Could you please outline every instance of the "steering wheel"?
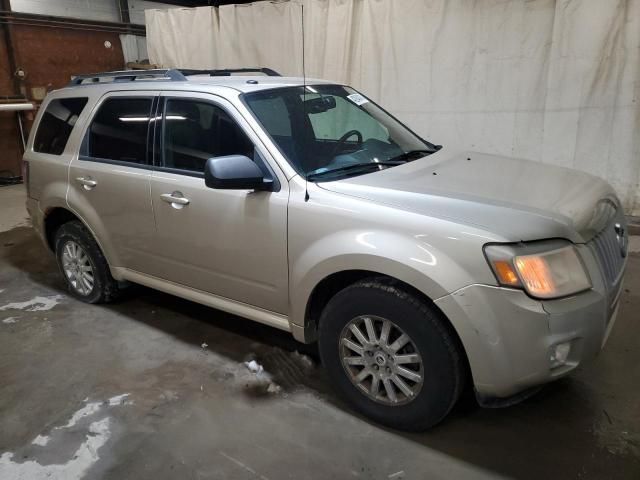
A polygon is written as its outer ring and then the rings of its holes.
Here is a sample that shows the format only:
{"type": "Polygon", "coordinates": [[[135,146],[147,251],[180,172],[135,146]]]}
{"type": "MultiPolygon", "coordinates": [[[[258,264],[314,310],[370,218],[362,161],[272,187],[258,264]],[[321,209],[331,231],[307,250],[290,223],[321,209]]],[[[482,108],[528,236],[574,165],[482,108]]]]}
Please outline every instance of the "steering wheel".
{"type": "Polygon", "coordinates": [[[335,157],[342,147],[347,140],[351,137],[355,135],[357,138],[358,144],[363,144],[363,134],[359,131],[354,129],[347,132],[339,138],[333,150],[331,157],[335,157]]]}

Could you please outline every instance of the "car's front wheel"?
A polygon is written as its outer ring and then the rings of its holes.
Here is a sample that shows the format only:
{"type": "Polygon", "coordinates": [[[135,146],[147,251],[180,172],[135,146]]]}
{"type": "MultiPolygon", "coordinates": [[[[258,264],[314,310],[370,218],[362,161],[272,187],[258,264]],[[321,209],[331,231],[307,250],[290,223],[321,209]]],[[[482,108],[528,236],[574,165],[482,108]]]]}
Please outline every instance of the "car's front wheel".
{"type": "Polygon", "coordinates": [[[431,305],[386,279],[374,278],[364,280],[346,288],[334,296],[324,309],[319,322],[319,347],[322,360],[339,392],[362,413],[378,422],[399,429],[416,431],[428,429],[444,418],[459,398],[463,383],[464,371],[461,353],[451,331],[431,305]]]}
{"type": "Polygon", "coordinates": [[[118,282],[112,278],[108,264],[97,243],[85,226],[80,221],[71,221],[62,225],[55,233],[54,241],[56,256],[60,270],[72,295],[81,300],[88,303],[102,303],[114,300],[119,294],[118,282]]]}

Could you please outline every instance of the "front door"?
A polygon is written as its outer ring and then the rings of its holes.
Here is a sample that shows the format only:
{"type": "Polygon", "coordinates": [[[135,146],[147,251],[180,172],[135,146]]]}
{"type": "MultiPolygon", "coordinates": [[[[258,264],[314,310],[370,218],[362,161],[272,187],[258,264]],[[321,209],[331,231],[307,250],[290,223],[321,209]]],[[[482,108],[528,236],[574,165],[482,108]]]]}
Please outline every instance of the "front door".
{"type": "Polygon", "coordinates": [[[153,114],[160,92],[135,91],[109,94],[100,100],[92,113],[92,118],[85,132],[79,156],[72,159],[69,170],[68,204],[91,229],[112,267],[124,267],[143,272],[151,259],[150,246],[154,241],[155,227],[150,194],[151,160],[147,153],[147,144],[150,138],[153,114]]]}
{"type": "Polygon", "coordinates": [[[173,92],[168,92],[161,97],[162,121],[159,125],[156,146],[156,166],[151,178],[151,195],[157,230],[155,249],[154,275],[203,291],[278,313],[286,313],[288,301],[288,274],[286,241],[288,186],[284,177],[278,178],[274,169],[265,162],[269,154],[246,122],[229,102],[213,95],[173,92]],[[258,192],[247,190],[217,190],[204,186],[204,166],[208,158],[235,154],[244,155],[254,160],[280,186],[275,192],[258,192]]]}

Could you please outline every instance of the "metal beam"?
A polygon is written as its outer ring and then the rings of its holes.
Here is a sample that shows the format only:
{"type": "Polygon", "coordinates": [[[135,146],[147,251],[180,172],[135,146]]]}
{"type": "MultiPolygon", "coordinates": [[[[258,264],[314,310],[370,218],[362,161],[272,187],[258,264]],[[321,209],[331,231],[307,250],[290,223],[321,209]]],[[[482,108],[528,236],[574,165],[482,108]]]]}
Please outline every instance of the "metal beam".
{"type": "MultiPolygon", "coordinates": [[[[97,31],[104,31],[118,33],[131,33],[137,35],[146,36],[146,30],[144,25],[130,24],[126,24],[115,22],[109,22],[62,17],[14,12],[4,9],[0,11],[0,24],[22,25],[48,27],[67,29],[97,31]]],[[[2,3],[8,0],[0,0],[2,3]]],[[[0,3],[0,6],[4,5],[0,3]]]]}
{"type": "Polygon", "coordinates": [[[129,4],[128,0],[115,0],[118,8],[119,10],[120,17],[120,21],[125,24],[131,24],[129,8],[129,4]]]}
{"type": "MultiPolygon", "coordinates": [[[[5,23],[3,30],[10,71],[14,85],[15,94],[21,94],[20,86],[21,87],[20,81],[15,74],[18,67],[15,55],[11,25],[5,23]]],[[[11,12],[10,0],[0,0],[0,9],[11,12]]]]}

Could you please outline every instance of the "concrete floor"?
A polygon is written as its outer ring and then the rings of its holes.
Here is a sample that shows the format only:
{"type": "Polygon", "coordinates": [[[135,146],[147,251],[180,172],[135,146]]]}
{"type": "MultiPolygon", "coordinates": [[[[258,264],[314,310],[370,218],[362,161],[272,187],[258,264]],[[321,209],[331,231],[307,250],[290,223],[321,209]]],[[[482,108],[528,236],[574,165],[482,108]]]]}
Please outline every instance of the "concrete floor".
{"type": "Polygon", "coordinates": [[[547,478],[640,479],[640,351],[637,344],[640,337],[640,253],[631,254],[620,314],[607,346],[597,360],[517,406],[497,410],[481,409],[466,402],[438,427],[424,434],[405,434],[381,428],[356,415],[334,396],[322,369],[316,365],[314,348],[297,345],[289,335],[230,315],[140,287],[117,305],[89,306],[67,296],[53,260],[28,226],[11,227],[24,222],[24,210],[5,207],[23,202],[22,187],[4,187],[0,189],[1,216],[0,257],[0,479],[170,479],[181,478],[258,479],[329,479],[547,478]],[[268,374],[250,373],[242,362],[255,358],[268,374]]]}

